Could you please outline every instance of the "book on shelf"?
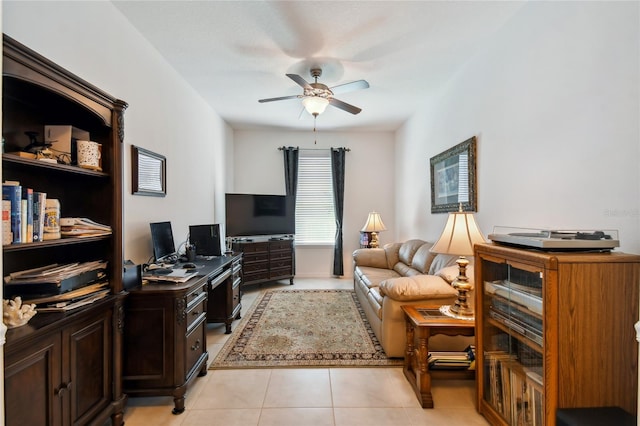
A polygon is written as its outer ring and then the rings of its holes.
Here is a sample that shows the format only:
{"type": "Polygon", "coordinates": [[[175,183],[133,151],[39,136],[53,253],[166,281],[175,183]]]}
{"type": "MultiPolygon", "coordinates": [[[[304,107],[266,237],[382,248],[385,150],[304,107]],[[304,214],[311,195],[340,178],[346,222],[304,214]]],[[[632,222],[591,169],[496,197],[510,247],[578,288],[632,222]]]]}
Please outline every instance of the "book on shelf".
{"type": "Polygon", "coordinates": [[[22,188],[17,181],[5,181],[3,184],[3,200],[9,200],[11,203],[11,210],[10,214],[11,222],[11,231],[13,234],[13,243],[22,243],[21,232],[22,226],[21,224],[22,216],[21,212],[22,208],[22,188]]]}
{"type": "Polygon", "coordinates": [[[23,242],[33,242],[33,194],[34,192],[32,188],[22,187],[22,204],[23,202],[22,221],[23,219],[22,228],[23,242]]]}
{"type": "Polygon", "coordinates": [[[2,199],[2,244],[5,245],[11,244],[13,241],[13,234],[11,231],[11,201],[2,199]]]}
{"type": "Polygon", "coordinates": [[[430,351],[428,354],[428,359],[429,369],[433,370],[444,369],[470,369],[474,364],[475,355],[470,356],[471,349],[469,347],[463,351],[430,351]]]}
{"type": "Polygon", "coordinates": [[[43,192],[34,191],[33,196],[33,242],[38,242],[43,240],[44,224],[45,215],[46,199],[47,194],[43,192]]]}

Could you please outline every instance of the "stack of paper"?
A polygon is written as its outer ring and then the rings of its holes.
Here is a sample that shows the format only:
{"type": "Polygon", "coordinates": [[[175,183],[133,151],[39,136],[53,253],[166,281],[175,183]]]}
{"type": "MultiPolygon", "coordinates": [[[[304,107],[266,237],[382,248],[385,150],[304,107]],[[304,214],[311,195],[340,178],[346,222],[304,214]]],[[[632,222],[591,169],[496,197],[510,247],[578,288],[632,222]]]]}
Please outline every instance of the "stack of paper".
{"type": "Polygon", "coordinates": [[[101,224],[93,221],[87,218],[60,218],[61,232],[62,238],[75,237],[84,237],[105,235],[109,235],[113,232],[110,226],[101,224]]]}

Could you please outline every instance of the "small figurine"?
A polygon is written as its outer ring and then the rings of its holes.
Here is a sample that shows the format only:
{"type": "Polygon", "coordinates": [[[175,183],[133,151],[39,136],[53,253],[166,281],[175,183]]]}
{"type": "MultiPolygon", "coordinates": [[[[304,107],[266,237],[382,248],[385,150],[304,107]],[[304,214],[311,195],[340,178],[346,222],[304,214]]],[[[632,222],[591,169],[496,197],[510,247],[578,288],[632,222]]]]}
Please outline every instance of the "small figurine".
{"type": "Polygon", "coordinates": [[[12,300],[3,299],[3,323],[9,328],[15,328],[24,325],[37,313],[35,309],[36,305],[32,304],[22,304],[21,297],[17,296],[12,300]]]}

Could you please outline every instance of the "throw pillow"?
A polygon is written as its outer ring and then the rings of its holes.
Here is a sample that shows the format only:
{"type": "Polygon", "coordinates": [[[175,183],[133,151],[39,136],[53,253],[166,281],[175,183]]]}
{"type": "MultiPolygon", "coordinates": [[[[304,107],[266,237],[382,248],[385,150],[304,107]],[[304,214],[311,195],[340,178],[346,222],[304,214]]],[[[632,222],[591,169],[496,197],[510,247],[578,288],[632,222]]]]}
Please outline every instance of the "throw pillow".
{"type": "MultiPolygon", "coordinates": [[[[435,276],[436,275],[442,278],[450,284],[458,277],[459,273],[459,268],[456,264],[455,266],[451,266],[445,267],[436,272],[435,276]]],[[[466,275],[468,279],[469,283],[473,285],[474,279],[474,270],[473,265],[469,265],[466,269],[466,275]]]]}

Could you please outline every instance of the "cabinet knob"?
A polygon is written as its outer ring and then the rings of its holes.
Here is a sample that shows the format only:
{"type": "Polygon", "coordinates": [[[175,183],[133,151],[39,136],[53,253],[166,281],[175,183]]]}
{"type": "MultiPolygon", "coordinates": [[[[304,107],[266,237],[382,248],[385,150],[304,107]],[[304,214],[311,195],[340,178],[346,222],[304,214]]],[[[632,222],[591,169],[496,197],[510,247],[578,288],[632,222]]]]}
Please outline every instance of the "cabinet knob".
{"type": "Polygon", "coordinates": [[[192,312],[193,317],[194,316],[198,316],[200,313],[200,312],[196,310],[192,312]]]}
{"type": "Polygon", "coordinates": [[[66,391],[70,391],[71,389],[71,382],[67,383],[62,383],[59,387],[55,392],[55,395],[59,397],[62,397],[64,392],[66,391]]]}
{"type": "Polygon", "coordinates": [[[200,349],[200,341],[198,338],[193,346],[191,346],[191,350],[194,351],[200,349]]]}

